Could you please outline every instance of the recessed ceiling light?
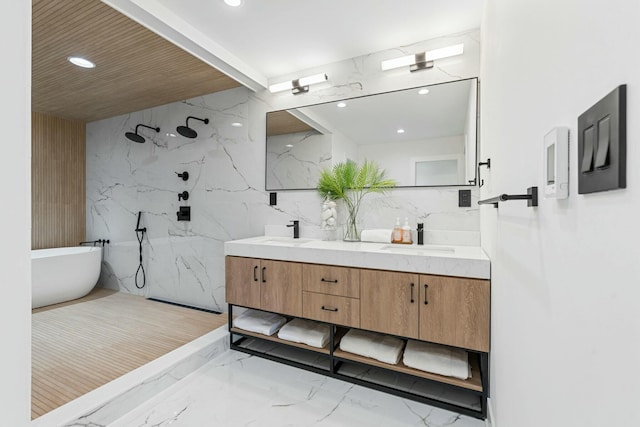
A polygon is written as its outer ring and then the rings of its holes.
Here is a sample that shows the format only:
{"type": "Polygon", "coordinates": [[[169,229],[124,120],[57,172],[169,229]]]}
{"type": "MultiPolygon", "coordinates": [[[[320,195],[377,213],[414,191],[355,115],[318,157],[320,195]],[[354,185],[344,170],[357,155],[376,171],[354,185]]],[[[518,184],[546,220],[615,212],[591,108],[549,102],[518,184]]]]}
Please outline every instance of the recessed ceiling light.
{"type": "Polygon", "coordinates": [[[401,134],[405,133],[405,130],[401,128],[397,130],[398,135],[399,134],[401,134]]]}
{"type": "Polygon", "coordinates": [[[237,7],[241,5],[242,5],[243,1],[241,0],[224,0],[227,5],[233,7],[237,7]]]}
{"type": "Polygon", "coordinates": [[[238,122],[235,122],[231,123],[231,126],[236,127],[242,127],[243,125],[242,123],[238,122]]]}
{"type": "Polygon", "coordinates": [[[343,108],[347,106],[348,105],[344,102],[339,102],[337,105],[338,108],[343,108]]]}
{"type": "Polygon", "coordinates": [[[72,56],[68,56],[68,61],[77,66],[85,68],[94,68],[96,65],[92,62],[84,58],[80,57],[72,56]]]}
{"type": "Polygon", "coordinates": [[[291,148],[294,146],[291,144],[286,144],[286,147],[291,148]]]}
{"type": "Polygon", "coordinates": [[[429,90],[427,88],[423,88],[418,91],[419,96],[420,95],[424,95],[429,93],[429,90]]]}

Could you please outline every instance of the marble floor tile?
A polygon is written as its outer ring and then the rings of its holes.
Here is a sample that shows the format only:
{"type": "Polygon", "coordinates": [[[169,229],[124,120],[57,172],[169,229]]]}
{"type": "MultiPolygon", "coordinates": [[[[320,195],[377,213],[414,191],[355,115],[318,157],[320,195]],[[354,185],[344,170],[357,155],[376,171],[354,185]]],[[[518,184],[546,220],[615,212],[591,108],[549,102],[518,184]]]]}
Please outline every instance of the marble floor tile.
{"type": "Polygon", "coordinates": [[[131,427],[170,426],[174,427],[235,426],[321,426],[376,426],[483,427],[485,423],[479,420],[349,383],[235,351],[228,350],[191,374],[124,416],[109,425],[113,427],[131,427]]]}

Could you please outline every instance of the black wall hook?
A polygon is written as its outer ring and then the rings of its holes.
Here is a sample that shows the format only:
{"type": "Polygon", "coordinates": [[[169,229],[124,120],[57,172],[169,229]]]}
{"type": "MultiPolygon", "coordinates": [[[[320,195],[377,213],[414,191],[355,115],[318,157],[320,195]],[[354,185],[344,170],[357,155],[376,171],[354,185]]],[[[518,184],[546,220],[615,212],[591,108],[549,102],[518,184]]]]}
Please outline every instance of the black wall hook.
{"type": "Polygon", "coordinates": [[[178,197],[179,201],[182,200],[187,200],[189,199],[189,195],[188,191],[183,191],[182,193],[178,193],[178,197]]]}
{"type": "Polygon", "coordinates": [[[478,168],[477,177],[480,181],[479,187],[482,187],[484,184],[484,179],[480,179],[480,167],[482,166],[486,166],[488,170],[489,169],[491,168],[491,160],[490,158],[486,158],[488,159],[484,162],[479,162],[478,164],[478,168]]]}
{"type": "Polygon", "coordinates": [[[189,173],[186,171],[182,173],[174,172],[176,173],[178,177],[182,178],[183,181],[187,181],[189,178],[189,173]]]}

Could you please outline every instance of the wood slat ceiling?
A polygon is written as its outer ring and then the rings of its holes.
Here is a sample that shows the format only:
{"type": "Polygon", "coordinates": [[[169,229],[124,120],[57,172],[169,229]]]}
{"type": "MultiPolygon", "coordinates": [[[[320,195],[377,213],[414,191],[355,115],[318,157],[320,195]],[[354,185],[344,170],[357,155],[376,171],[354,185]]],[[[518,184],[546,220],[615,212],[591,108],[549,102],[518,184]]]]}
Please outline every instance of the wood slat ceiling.
{"type": "Polygon", "coordinates": [[[183,100],[240,86],[239,83],[98,0],[32,0],[32,110],[59,117],[89,122],[183,100]],[[69,55],[83,56],[97,64],[95,69],[84,69],[73,65],[66,60],[69,55]]]}

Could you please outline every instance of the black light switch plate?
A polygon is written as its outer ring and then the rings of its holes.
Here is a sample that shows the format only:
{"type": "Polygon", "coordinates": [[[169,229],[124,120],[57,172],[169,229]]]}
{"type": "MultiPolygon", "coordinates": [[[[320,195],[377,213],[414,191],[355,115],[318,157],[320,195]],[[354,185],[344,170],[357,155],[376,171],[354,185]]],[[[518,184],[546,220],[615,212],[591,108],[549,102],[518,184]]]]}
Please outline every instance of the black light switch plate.
{"type": "Polygon", "coordinates": [[[461,190],[463,189],[459,190],[459,207],[471,207],[471,190],[461,190]]]}
{"type": "Polygon", "coordinates": [[[272,207],[273,206],[277,205],[277,194],[276,192],[273,192],[269,193],[269,203],[272,207]]]}
{"type": "Polygon", "coordinates": [[[622,188],[626,188],[626,85],[620,85],[615,89],[578,117],[578,194],[584,194],[622,188]]]}

